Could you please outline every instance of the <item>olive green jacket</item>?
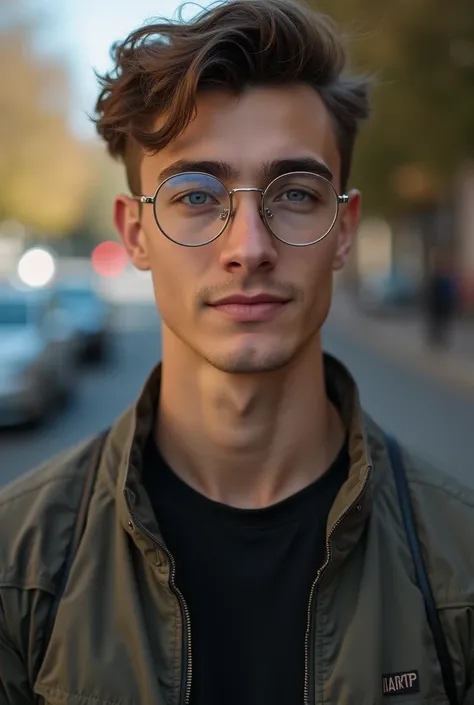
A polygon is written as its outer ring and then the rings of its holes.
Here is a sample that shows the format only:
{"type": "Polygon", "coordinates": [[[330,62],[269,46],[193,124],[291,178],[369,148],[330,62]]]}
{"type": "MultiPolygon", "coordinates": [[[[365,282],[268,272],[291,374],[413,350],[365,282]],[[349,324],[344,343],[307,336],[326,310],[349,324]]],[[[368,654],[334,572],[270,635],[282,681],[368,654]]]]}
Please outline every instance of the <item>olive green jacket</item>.
{"type": "MultiPolygon", "coordinates": [[[[44,644],[45,625],[72,534],[91,448],[90,440],[15,482],[0,493],[0,705],[26,705],[43,700],[50,705],[183,705],[189,701],[193,679],[192,616],[174,582],[174,563],[160,536],[158,524],[140,480],[142,449],[151,429],[159,391],[159,367],[147,383],[137,403],[118,420],[106,441],[85,528],[60,605],[49,644],[44,644]]],[[[308,598],[308,627],[305,639],[306,657],[300,676],[305,679],[305,705],[401,705],[446,705],[441,673],[406,540],[383,436],[379,428],[361,413],[355,384],[341,365],[326,358],[327,380],[338,394],[349,435],[350,473],[332,508],[327,525],[327,556],[322,566],[315,565],[315,582],[308,598]]],[[[461,703],[474,703],[474,492],[451,478],[404,455],[417,525],[437,605],[452,659],[461,703]]]]}

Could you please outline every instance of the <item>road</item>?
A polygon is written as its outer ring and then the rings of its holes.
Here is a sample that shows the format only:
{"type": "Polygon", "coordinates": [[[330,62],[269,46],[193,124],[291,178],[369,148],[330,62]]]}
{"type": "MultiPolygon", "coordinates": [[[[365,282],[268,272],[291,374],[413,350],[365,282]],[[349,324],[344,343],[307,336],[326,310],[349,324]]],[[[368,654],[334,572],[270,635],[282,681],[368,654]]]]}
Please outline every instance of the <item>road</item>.
{"type": "Polygon", "coordinates": [[[357,342],[342,329],[328,326],[325,336],[325,348],[339,357],[349,368],[359,384],[362,403],[366,411],[384,428],[398,437],[408,448],[431,461],[439,467],[451,472],[468,484],[474,485],[474,395],[462,392],[456,382],[451,388],[439,379],[434,379],[409,365],[407,361],[390,359],[361,341],[357,342]]]}
{"type": "Polygon", "coordinates": [[[160,355],[159,319],[152,304],[129,305],[121,311],[119,317],[119,329],[115,335],[116,349],[113,360],[110,364],[81,370],[74,398],[70,406],[48,424],[33,431],[13,430],[0,430],[0,486],[21,473],[35,467],[55,453],[70,446],[110,425],[114,420],[137,396],[146,377],[160,355]]]}
{"type": "MultiPolygon", "coordinates": [[[[375,418],[410,447],[461,477],[468,483],[474,482],[474,399],[414,371],[404,364],[391,361],[365,344],[358,342],[342,328],[329,324],[324,335],[325,347],[346,362],[359,382],[364,406],[375,418]]],[[[116,335],[117,353],[113,364],[81,371],[74,403],[48,425],[35,431],[0,431],[0,485],[34,467],[55,453],[108,426],[136,397],[147,375],[160,355],[159,320],[152,303],[136,303],[130,304],[119,303],[120,325],[116,335]]]]}

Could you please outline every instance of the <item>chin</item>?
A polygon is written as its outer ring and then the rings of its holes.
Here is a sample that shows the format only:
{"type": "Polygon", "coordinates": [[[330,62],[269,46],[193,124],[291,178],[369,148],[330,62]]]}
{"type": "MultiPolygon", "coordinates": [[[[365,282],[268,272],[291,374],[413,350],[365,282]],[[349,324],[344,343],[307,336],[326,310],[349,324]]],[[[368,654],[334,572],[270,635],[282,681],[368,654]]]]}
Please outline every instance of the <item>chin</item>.
{"type": "Polygon", "coordinates": [[[281,348],[264,350],[260,349],[256,346],[249,346],[237,351],[227,351],[220,353],[214,352],[206,356],[207,361],[214,367],[220,371],[232,374],[253,374],[276,371],[286,366],[291,360],[293,355],[289,350],[281,348]]]}

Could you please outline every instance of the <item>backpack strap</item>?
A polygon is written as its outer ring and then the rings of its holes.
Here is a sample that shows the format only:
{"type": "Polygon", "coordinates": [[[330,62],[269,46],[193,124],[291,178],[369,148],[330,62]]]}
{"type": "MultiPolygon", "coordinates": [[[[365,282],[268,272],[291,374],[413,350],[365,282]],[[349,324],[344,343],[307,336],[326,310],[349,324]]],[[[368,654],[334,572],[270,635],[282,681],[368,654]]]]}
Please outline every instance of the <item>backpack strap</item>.
{"type": "Polygon", "coordinates": [[[421,546],[415,524],[413,509],[401,449],[398,443],[393,437],[386,435],[385,440],[390,459],[396,485],[397,493],[407,539],[415,569],[416,579],[423,596],[428,621],[433,637],[438,659],[441,669],[445,691],[450,705],[459,705],[453,666],[440,620],[422,554],[421,546]]]}
{"type": "Polygon", "coordinates": [[[108,429],[99,434],[92,442],[91,454],[86,474],[81,497],[77,512],[72,538],[68,548],[67,554],[58,579],[58,587],[47,617],[44,639],[44,654],[51,636],[60,602],[62,598],[69,576],[70,571],[79,545],[85,528],[90,502],[93,492],[96,477],[103,449],[109,430],[108,429]]]}

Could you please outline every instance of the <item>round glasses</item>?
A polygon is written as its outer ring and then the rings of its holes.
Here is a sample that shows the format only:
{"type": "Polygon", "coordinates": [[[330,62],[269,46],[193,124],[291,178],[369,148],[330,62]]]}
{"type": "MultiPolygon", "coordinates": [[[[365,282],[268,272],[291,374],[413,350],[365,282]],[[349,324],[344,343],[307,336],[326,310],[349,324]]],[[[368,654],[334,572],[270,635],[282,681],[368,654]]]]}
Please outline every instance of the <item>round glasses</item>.
{"type": "Polygon", "coordinates": [[[339,195],[330,181],[319,175],[309,172],[292,172],[277,177],[264,189],[250,187],[236,188],[229,191],[219,179],[206,173],[185,172],[169,177],[159,185],[154,195],[136,197],[142,204],[152,204],[157,227],[168,239],[181,246],[198,247],[211,243],[221,235],[231,220],[234,210],[234,196],[239,192],[255,192],[259,194],[259,213],[269,232],[283,243],[294,246],[307,246],[318,243],[329,234],[337,220],[340,203],[348,203],[348,195],[339,195]]]}

